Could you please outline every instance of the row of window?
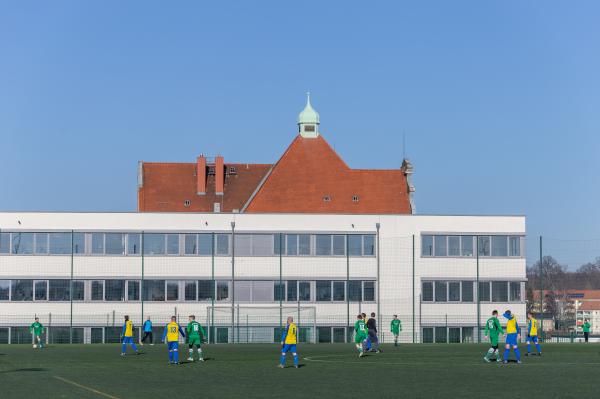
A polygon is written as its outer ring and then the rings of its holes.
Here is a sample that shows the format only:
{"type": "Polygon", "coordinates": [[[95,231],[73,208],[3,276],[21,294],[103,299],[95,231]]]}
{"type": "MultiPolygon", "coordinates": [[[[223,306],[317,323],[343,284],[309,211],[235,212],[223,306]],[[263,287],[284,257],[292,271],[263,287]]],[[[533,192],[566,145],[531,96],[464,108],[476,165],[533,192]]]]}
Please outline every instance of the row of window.
{"type": "MultiPolygon", "coordinates": [[[[219,234],[137,233],[73,233],[61,232],[47,233],[5,232],[0,234],[0,254],[46,255],[51,254],[64,255],[73,253],[79,255],[139,255],[143,251],[144,255],[203,256],[227,256],[231,254],[231,234],[219,234]]],[[[375,256],[375,236],[371,234],[366,235],[358,234],[347,235],[339,234],[235,234],[235,256],[275,256],[281,254],[287,256],[358,256],[375,256]]]]}
{"type": "MultiPolygon", "coordinates": [[[[422,296],[421,298],[423,302],[452,302],[473,303],[476,296],[474,292],[476,281],[422,281],[422,296]]],[[[479,283],[479,302],[522,302],[522,283],[511,281],[484,281],[479,283]]]]}
{"type": "Polygon", "coordinates": [[[490,235],[479,236],[467,235],[422,235],[421,253],[423,257],[473,257],[477,248],[479,256],[488,257],[518,257],[522,256],[522,236],[490,235]]]}
{"type": "MultiPolygon", "coordinates": [[[[18,279],[13,280],[0,280],[0,301],[71,301],[71,288],[74,301],[139,301],[141,297],[145,301],[209,301],[214,299],[218,301],[230,301],[232,282],[227,280],[144,280],[142,285],[140,280],[122,280],[118,279],[102,280],[73,280],[63,279],[44,280],[18,279]]],[[[288,280],[261,280],[257,281],[239,280],[235,282],[235,302],[271,302],[280,300],[294,302],[342,302],[348,300],[354,302],[375,302],[375,282],[356,280],[345,281],[327,280],[308,281],[288,280]]]]}
{"type": "Polygon", "coordinates": [[[477,329],[473,327],[455,327],[440,326],[436,327],[426,327],[422,328],[422,343],[470,343],[475,342],[474,331],[477,329]]]}

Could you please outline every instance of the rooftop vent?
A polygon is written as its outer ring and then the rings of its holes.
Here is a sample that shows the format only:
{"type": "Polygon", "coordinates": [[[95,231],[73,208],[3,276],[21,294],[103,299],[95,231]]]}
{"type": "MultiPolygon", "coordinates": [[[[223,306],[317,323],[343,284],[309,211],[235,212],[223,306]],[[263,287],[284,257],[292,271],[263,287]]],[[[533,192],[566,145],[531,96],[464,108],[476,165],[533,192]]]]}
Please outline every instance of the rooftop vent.
{"type": "Polygon", "coordinates": [[[359,200],[359,196],[357,195],[353,195],[352,197],[352,201],[354,202],[358,202],[359,200]]]}
{"type": "Polygon", "coordinates": [[[329,202],[331,201],[331,197],[329,195],[325,195],[323,198],[324,203],[325,202],[329,202]]]}

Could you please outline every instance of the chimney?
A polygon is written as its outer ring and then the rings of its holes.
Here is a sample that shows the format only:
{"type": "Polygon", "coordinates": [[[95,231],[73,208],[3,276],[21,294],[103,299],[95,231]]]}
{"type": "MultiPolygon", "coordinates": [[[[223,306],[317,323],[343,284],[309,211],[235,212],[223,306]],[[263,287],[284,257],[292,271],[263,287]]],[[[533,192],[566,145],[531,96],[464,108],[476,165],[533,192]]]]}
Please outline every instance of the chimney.
{"type": "Polygon", "coordinates": [[[197,159],[197,195],[206,195],[206,160],[205,156],[201,154],[197,159]]]}
{"type": "Polygon", "coordinates": [[[220,155],[215,158],[215,195],[224,195],[224,158],[220,155]]]}

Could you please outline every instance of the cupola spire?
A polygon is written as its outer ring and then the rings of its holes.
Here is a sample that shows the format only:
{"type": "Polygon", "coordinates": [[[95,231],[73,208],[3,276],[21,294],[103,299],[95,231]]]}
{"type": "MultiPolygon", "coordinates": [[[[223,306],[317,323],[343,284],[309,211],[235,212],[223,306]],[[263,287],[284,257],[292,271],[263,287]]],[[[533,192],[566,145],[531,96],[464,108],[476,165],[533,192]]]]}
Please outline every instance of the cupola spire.
{"type": "Polygon", "coordinates": [[[318,128],[320,123],[319,120],[319,114],[313,108],[310,101],[310,92],[306,92],[307,100],[306,105],[302,112],[298,115],[298,121],[299,131],[302,137],[309,138],[314,138],[318,137],[319,133],[318,128]]]}

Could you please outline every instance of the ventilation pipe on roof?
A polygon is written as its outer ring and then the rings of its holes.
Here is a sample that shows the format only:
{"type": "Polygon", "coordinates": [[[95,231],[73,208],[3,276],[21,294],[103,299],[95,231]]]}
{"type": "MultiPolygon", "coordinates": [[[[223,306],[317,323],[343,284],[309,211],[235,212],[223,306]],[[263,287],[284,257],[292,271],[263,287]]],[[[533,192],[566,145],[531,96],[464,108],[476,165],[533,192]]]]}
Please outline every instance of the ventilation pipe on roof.
{"type": "Polygon", "coordinates": [[[197,169],[196,173],[197,181],[197,195],[206,195],[206,158],[204,155],[200,155],[197,159],[197,169]]]}
{"type": "Polygon", "coordinates": [[[224,195],[224,158],[220,155],[215,158],[215,195],[224,195]]]}

